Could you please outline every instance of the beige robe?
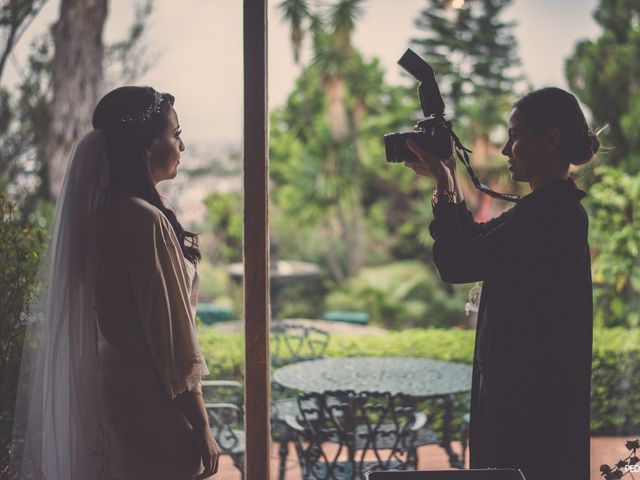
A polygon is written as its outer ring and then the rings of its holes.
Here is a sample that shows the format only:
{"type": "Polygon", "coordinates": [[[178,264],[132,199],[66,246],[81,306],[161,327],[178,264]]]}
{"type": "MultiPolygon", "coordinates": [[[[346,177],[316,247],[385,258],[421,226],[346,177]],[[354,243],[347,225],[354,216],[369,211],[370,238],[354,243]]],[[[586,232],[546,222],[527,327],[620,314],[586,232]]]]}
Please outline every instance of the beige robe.
{"type": "Polygon", "coordinates": [[[190,425],[172,400],[187,389],[201,392],[201,378],[209,373],[197,342],[194,318],[199,282],[197,268],[183,257],[177,238],[168,220],[159,209],[139,198],[122,196],[116,198],[98,222],[99,245],[96,293],[96,306],[98,322],[99,372],[102,411],[106,429],[112,433],[102,443],[120,458],[120,466],[102,474],[104,478],[171,480],[193,479],[203,469],[194,443],[190,425]]]}

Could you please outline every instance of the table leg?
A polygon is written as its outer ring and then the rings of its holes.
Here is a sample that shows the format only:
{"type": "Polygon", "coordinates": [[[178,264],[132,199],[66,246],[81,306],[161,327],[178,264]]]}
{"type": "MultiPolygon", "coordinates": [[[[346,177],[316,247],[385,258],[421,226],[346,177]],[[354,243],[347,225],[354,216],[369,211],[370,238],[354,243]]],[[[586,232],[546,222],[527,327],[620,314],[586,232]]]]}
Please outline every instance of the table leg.
{"type": "Polygon", "coordinates": [[[452,396],[448,395],[443,399],[445,406],[443,421],[443,427],[441,447],[445,450],[449,458],[449,463],[452,468],[464,468],[464,459],[461,460],[458,454],[454,452],[451,445],[452,422],[454,415],[454,404],[452,396]]]}
{"type": "Polygon", "coordinates": [[[287,427],[281,429],[280,443],[279,454],[279,480],[284,480],[286,468],[286,464],[288,453],[290,437],[287,427]]]}

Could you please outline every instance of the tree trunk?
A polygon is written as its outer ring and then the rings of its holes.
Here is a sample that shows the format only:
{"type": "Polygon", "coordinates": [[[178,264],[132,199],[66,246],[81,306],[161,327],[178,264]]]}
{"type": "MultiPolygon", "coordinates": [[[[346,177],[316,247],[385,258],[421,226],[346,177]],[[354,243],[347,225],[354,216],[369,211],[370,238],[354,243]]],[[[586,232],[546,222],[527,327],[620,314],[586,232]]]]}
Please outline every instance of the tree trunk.
{"type": "Polygon", "coordinates": [[[332,137],[336,142],[340,142],[346,139],[349,134],[349,123],[347,114],[346,103],[347,91],[344,79],[339,75],[331,75],[324,78],[324,90],[326,102],[329,127],[332,137]]]}
{"type": "Polygon", "coordinates": [[[363,100],[359,100],[355,105],[353,113],[353,124],[352,129],[353,144],[355,148],[357,159],[360,165],[369,164],[371,160],[366,149],[363,139],[360,133],[360,126],[368,112],[363,100]]]}
{"type": "Polygon", "coordinates": [[[351,240],[348,253],[349,269],[349,276],[355,276],[361,270],[365,263],[366,259],[365,244],[366,238],[366,234],[364,222],[364,214],[361,199],[359,192],[355,199],[352,211],[352,227],[351,240]]]}
{"type": "Polygon", "coordinates": [[[103,49],[102,36],[107,14],[108,0],[62,0],[59,18],[53,29],[55,52],[53,70],[53,97],[51,126],[45,152],[48,166],[49,192],[52,200],[57,199],[61,189],[68,160],[73,144],[91,128],[91,116],[101,90],[103,49]]]}
{"type": "Polygon", "coordinates": [[[335,248],[335,243],[333,240],[339,236],[338,232],[339,228],[336,228],[333,220],[329,218],[325,218],[324,222],[326,235],[328,241],[330,245],[325,251],[325,258],[333,276],[333,277],[339,285],[343,285],[346,280],[346,276],[341,265],[338,256],[337,248],[335,248]]]}

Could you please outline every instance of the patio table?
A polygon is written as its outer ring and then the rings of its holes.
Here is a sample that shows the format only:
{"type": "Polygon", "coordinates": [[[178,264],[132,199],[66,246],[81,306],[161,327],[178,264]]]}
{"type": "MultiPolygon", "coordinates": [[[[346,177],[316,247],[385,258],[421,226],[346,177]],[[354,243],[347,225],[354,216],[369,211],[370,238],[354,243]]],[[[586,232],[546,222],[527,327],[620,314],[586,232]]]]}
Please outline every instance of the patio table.
{"type": "Polygon", "coordinates": [[[443,399],[445,406],[441,436],[439,443],[448,455],[451,467],[464,468],[458,456],[451,448],[450,428],[453,417],[453,404],[452,395],[471,391],[472,366],[465,364],[409,357],[354,357],[352,358],[328,358],[296,363],[277,369],[273,374],[273,380],[288,389],[311,393],[321,393],[334,390],[352,390],[358,393],[365,392],[388,392],[392,394],[402,393],[420,400],[443,399]]]}

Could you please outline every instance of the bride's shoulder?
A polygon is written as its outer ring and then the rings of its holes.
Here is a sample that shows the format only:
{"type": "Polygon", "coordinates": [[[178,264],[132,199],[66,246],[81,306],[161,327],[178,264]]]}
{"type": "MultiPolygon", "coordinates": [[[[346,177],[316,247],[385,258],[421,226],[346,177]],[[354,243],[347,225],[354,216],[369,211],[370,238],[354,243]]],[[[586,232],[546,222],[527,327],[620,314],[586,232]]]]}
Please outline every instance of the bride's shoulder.
{"type": "Polygon", "coordinates": [[[129,219],[136,223],[157,223],[164,224],[165,216],[158,208],[147,201],[141,198],[133,196],[123,196],[116,197],[113,203],[112,207],[117,216],[121,218],[129,219]]]}

